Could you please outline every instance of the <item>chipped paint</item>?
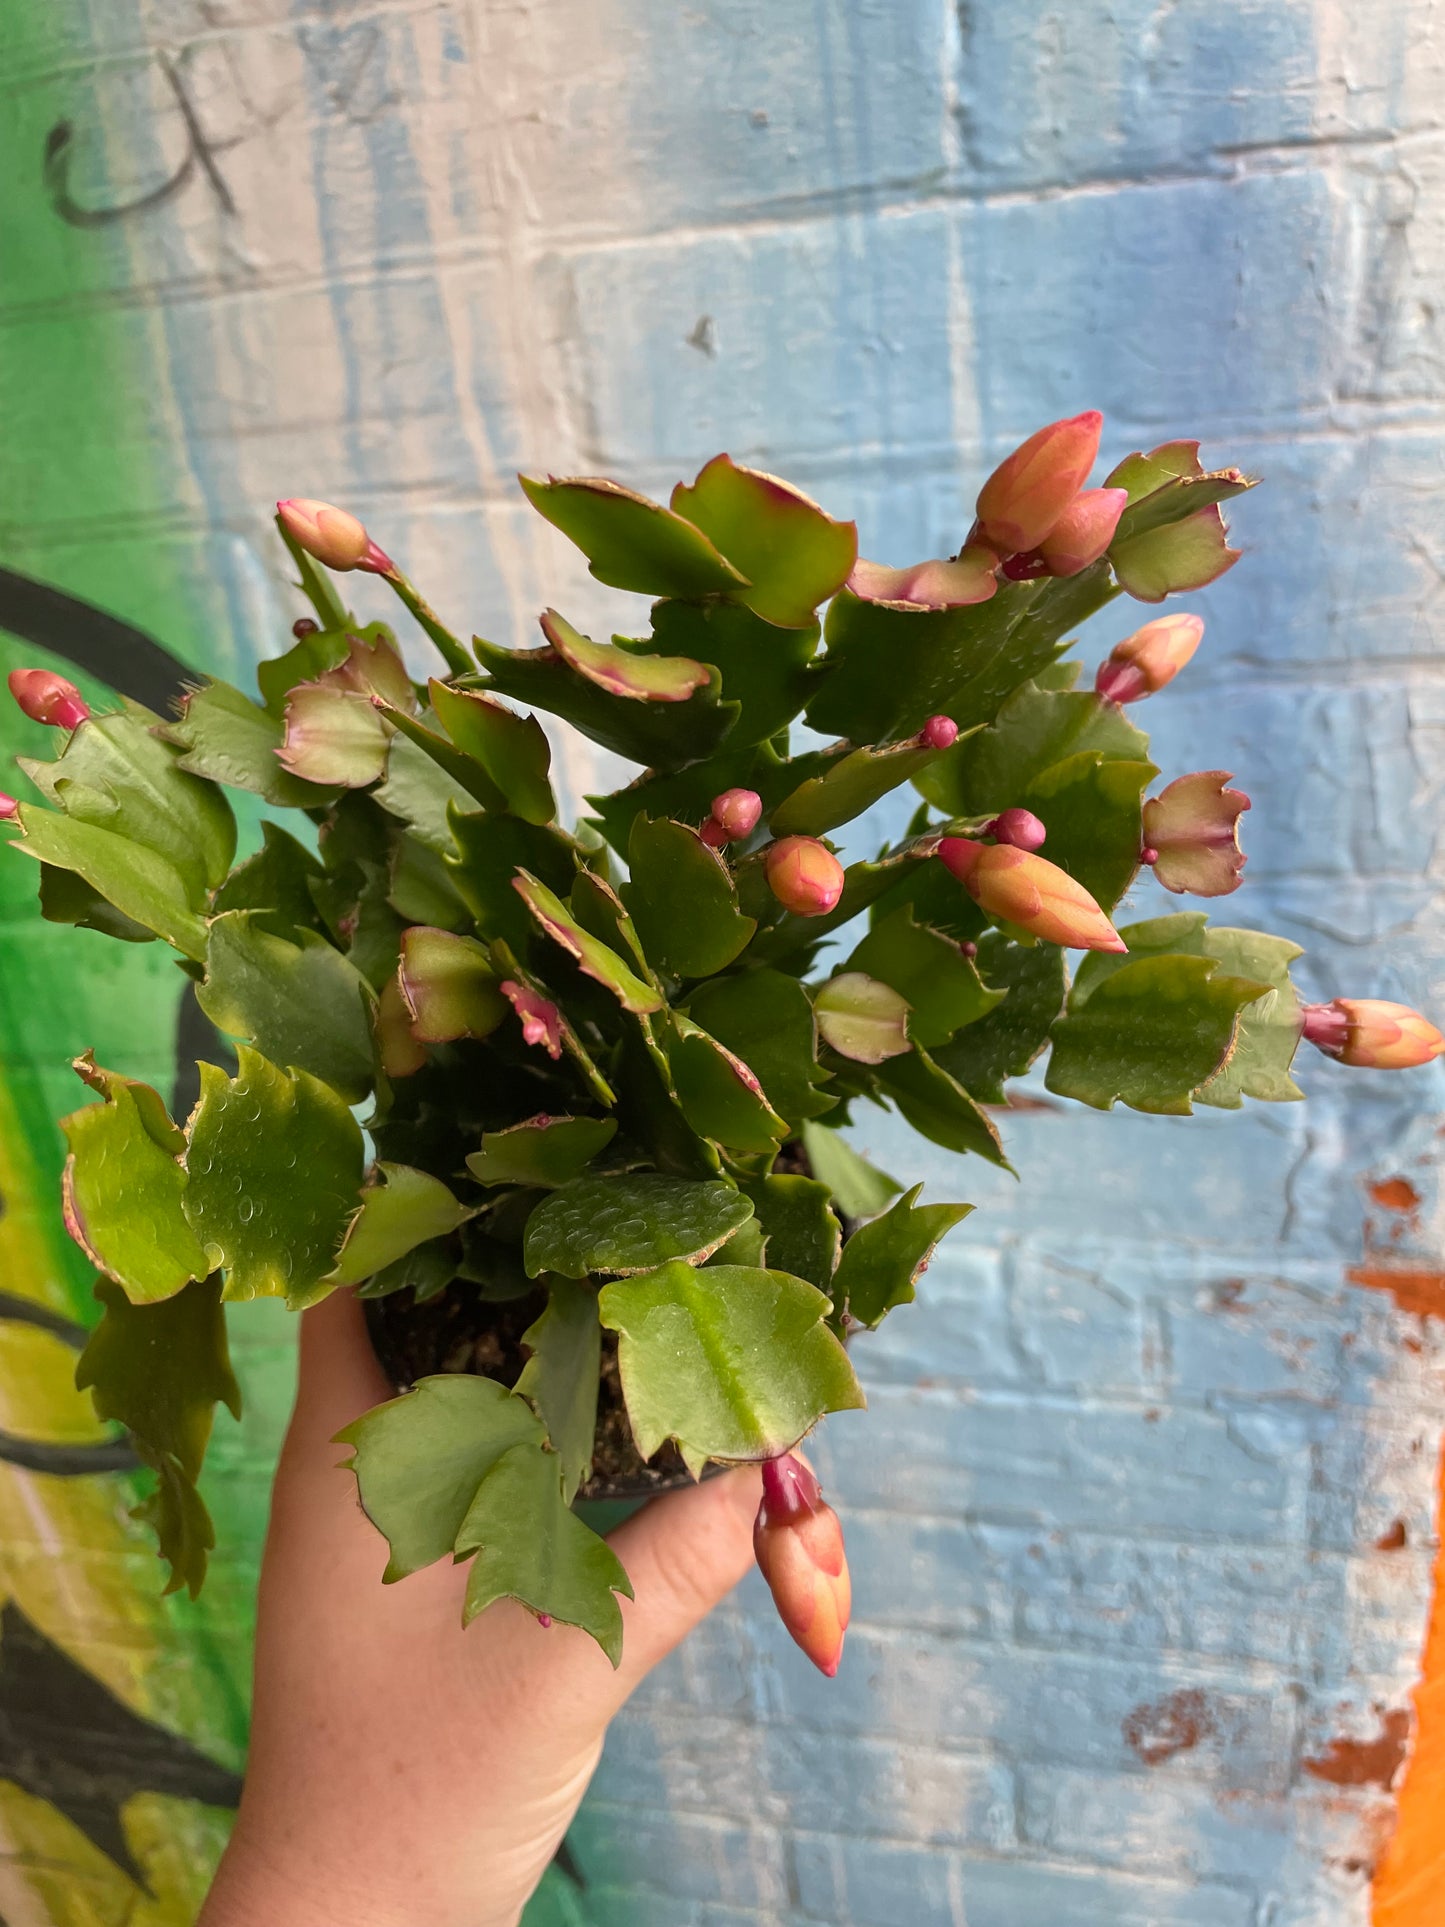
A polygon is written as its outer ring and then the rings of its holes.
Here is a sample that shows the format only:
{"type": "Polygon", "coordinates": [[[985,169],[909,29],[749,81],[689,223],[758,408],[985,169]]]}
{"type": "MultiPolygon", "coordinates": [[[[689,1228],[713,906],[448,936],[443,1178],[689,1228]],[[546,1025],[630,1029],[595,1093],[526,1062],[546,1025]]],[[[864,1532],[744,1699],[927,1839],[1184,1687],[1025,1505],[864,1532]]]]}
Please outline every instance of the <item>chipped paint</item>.
{"type": "Polygon", "coordinates": [[[1418,1268],[1385,1264],[1368,1264],[1349,1268],[1346,1275],[1351,1283],[1369,1289],[1388,1293],[1400,1310],[1424,1317],[1445,1317],[1445,1271],[1433,1268],[1418,1268]]]}
{"type": "Polygon", "coordinates": [[[1421,1202],[1421,1194],[1409,1180],[1403,1177],[1396,1176],[1372,1182],[1368,1187],[1369,1194],[1377,1204],[1390,1211],[1408,1214],[1416,1212],[1421,1202]]]}
{"type": "Polygon", "coordinates": [[[1379,1731],[1373,1737],[1361,1738],[1344,1736],[1334,1739],[1322,1754],[1302,1761],[1303,1770],[1315,1778],[1337,1786],[1350,1787],[1373,1785],[1388,1790],[1393,1786],[1406,1757],[1411,1731],[1411,1712],[1404,1708],[1381,1710],[1379,1731]]]}
{"type": "Polygon", "coordinates": [[[1147,1766],[1158,1766],[1181,1753],[1190,1751],[1218,1732],[1218,1717],[1208,1696],[1201,1689],[1182,1689],[1154,1702],[1137,1706],[1124,1719],[1121,1730],[1127,1743],[1147,1766]]]}

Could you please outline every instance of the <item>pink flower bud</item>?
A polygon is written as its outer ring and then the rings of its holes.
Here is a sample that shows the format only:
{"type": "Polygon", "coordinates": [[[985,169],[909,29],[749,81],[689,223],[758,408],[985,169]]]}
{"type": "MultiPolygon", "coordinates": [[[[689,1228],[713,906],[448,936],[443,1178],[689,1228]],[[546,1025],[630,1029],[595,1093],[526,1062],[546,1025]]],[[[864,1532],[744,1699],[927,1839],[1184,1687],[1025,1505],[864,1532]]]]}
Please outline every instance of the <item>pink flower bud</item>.
{"type": "Polygon", "coordinates": [[[1337,998],[1331,1004],[1303,1006],[1303,1036],[1326,1053],[1353,1067],[1396,1069],[1424,1065],[1445,1052],[1445,1037],[1438,1028],[1410,1007],[1382,1000],[1337,998]]]}
{"type": "Polygon", "coordinates": [[[957,740],[959,733],[958,725],[948,716],[939,714],[929,717],[922,728],[919,739],[920,746],[936,750],[947,749],[957,740]]]}
{"type": "Polygon", "coordinates": [[[718,822],[710,816],[701,826],[699,832],[700,839],[706,846],[715,850],[722,850],[729,840],[726,832],[718,822]]]}
{"type": "Polygon", "coordinates": [[[1103,417],[1095,410],[1042,427],[1001,463],[982,487],[975,506],[983,540],[1004,555],[1034,550],[1044,541],[1087,479],[1098,449],[1103,417]]]}
{"type": "Polygon", "coordinates": [[[763,1497],[754,1527],[754,1555],[787,1631],[812,1661],[828,1677],[836,1676],[851,1610],[851,1585],[841,1527],[836,1514],[823,1500],[817,1478],[801,1460],[789,1452],[762,1464],[763,1497]]]}
{"type": "Polygon", "coordinates": [[[1251,804],[1246,794],[1226,787],[1231,780],[1228,772],[1202,771],[1179,777],[1143,806],[1144,846],[1153,852],[1152,864],[1158,881],[1169,891],[1209,897],[1230,894],[1239,887],[1246,859],[1239,847],[1238,820],[1251,804]]]}
{"type": "Polygon", "coordinates": [[[1060,578],[1075,575],[1099,559],[1108,549],[1121,515],[1128,502],[1127,490],[1114,488],[1099,488],[1081,491],[1066,508],[1038,549],[1050,575],[1060,578]]]}
{"type": "Polygon", "coordinates": [[[789,836],[768,846],[764,859],[767,880],[774,896],[786,909],[800,916],[818,916],[827,914],[837,905],[843,890],[845,878],[843,867],[821,841],[807,836],[789,836]]]}
{"type": "Polygon", "coordinates": [[[23,668],[9,672],[8,683],[10,693],[24,714],[36,722],[72,731],[91,714],[89,707],[74,684],[53,672],[38,668],[23,668]]]}
{"type": "Polygon", "coordinates": [[[4,792],[0,792],[0,821],[13,819],[17,817],[19,809],[19,804],[16,798],[4,792]]]}
{"type": "Polygon", "coordinates": [[[362,523],[348,512],[330,504],[306,498],[291,498],[277,502],[277,514],[296,545],[333,571],[346,572],[356,569],[385,574],[393,572],[393,563],[369,537],[362,523]]]}
{"type": "Polygon", "coordinates": [[[1010,808],[1002,813],[986,826],[983,834],[993,837],[997,843],[1009,845],[1028,852],[1036,851],[1045,843],[1047,831],[1043,823],[1030,811],[1020,808],[1010,808]]]}
{"type": "Polygon", "coordinates": [[[989,916],[1014,923],[1035,936],[1063,947],[1123,952],[1128,948],[1092,896],[1065,871],[1036,854],[1004,844],[987,844],[967,838],[944,837],[936,853],[989,916]]]}
{"type": "Polygon", "coordinates": [[[526,986],[510,979],[500,982],[499,989],[511,1003],[521,1022],[524,1041],[528,1044],[544,1048],[553,1060],[559,1059],[562,1052],[561,1014],[557,1006],[526,986]]]}
{"type": "Polygon", "coordinates": [[[1121,704],[1139,700],[1164,688],[1195,654],[1204,631],[1204,621],[1197,616],[1178,614],[1155,619],[1116,644],[1097,672],[1095,688],[1100,697],[1121,704]]]}
{"type": "Polygon", "coordinates": [[[714,798],[711,807],[711,816],[723,831],[727,839],[741,839],[749,836],[756,827],[762,812],[761,798],[756,792],[741,788],[733,788],[723,792],[714,798]]]}

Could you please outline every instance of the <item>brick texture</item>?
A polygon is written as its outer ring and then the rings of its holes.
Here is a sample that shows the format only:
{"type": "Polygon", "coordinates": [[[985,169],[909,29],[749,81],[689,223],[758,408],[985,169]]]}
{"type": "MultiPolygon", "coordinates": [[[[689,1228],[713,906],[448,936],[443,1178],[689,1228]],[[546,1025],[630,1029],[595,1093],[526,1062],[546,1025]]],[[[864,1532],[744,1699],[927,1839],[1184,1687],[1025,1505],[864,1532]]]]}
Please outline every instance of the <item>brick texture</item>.
{"type": "MultiPolygon", "coordinates": [[[[1267,479],[1236,511],[1246,560],[1198,603],[1210,633],[1186,679],[1145,714],[1162,768],[1229,767],[1250,793],[1248,882],[1226,914],[1304,943],[1303,985],[1445,1006],[1437,831],[1445,772],[1441,647],[1445,390],[1445,27],[1435,0],[822,1],[808,9],[726,0],[668,9],[633,0],[131,0],[39,8],[0,88],[0,142],[28,181],[57,118],[77,125],[76,194],[123,201],[176,171],[186,151],[165,54],[214,145],[225,198],[197,178],[152,215],[92,232],[17,224],[0,281],[0,556],[144,619],[130,564],[143,552],[191,613],[170,644],[188,661],[235,674],[276,643],[287,601],[267,545],[266,504],[287,491],[347,500],[450,613],[505,642],[528,642],[546,600],[602,625],[623,609],[517,501],[513,469],[611,470],[646,488],[726,448],[797,479],[860,525],[866,552],[896,563],[955,546],[988,463],[1037,422],[1090,405],[1109,412],[1107,457],[1180,433],[1267,479]],[[99,326],[129,385],[103,422],[66,377],[68,331],[99,326]]],[[[1440,1270],[1438,1067],[1391,1082],[1310,1061],[1310,1104],[1178,1120],[1073,1112],[1052,1099],[1002,1121],[1023,1186],[878,1126],[866,1144],[890,1170],[981,1206],[932,1266],[917,1303],[857,1351],[873,1411],[830,1424],[817,1455],[850,1534],[858,1606],[840,1679],[814,1678],[750,1582],[620,1716],[572,1842],[593,1927],[1360,1927],[1392,1813],[1389,1786],[1329,1777],[1332,1746],[1371,1737],[1407,1703],[1425,1627],[1445,1393],[1445,1335],[1350,1268],[1440,1270]],[[1400,1176],[1422,1201],[1400,1213],[1368,1188],[1400,1176]]],[[[285,1401],[284,1333],[270,1325],[243,1358],[258,1418],[219,1437],[212,1494],[238,1530],[212,1634],[240,1652],[268,1458],[285,1401]]],[[[562,756],[575,795],[614,771],[575,743],[562,756]]],[[[1112,610],[1081,646],[1091,662],[1130,622],[1112,610]]]]}

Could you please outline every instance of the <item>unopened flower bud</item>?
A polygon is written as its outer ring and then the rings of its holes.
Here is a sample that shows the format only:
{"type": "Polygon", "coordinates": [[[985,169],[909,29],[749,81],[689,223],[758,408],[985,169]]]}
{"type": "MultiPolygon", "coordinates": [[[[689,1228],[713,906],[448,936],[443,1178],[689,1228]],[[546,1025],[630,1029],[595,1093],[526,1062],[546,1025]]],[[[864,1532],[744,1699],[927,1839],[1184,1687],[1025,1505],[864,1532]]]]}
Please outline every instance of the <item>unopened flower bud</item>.
{"type": "Polygon", "coordinates": [[[1085,482],[1097,454],[1103,417],[1095,410],[1042,427],[999,465],[983,486],[975,505],[982,539],[1005,556],[1039,548],[1085,482]]]}
{"type": "Polygon", "coordinates": [[[987,825],[983,833],[994,838],[997,843],[1009,845],[1028,852],[1036,851],[1045,843],[1047,831],[1043,823],[1031,812],[1022,808],[1011,808],[1004,811],[987,825]]]}
{"type": "Polygon", "coordinates": [[[524,1042],[544,1048],[553,1060],[560,1059],[562,1051],[561,1013],[558,1006],[522,984],[510,979],[500,982],[499,989],[512,1005],[521,1023],[524,1042]]]}
{"type": "Polygon", "coordinates": [[[1068,505],[1041,544],[1038,552],[1050,575],[1061,578],[1075,575],[1099,559],[1108,549],[1128,499],[1127,491],[1115,488],[1082,489],[1068,505]]]}
{"type": "Polygon", "coordinates": [[[319,625],[314,619],[307,617],[300,617],[292,625],[292,635],[298,641],[319,632],[319,625]]]}
{"type": "Polygon", "coordinates": [[[936,853],[989,916],[1016,924],[1034,936],[1064,947],[1122,952],[1128,949],[1107,916],[1083,886],[1057,866],[1036,854],[1004,844],[987,844],[967,838],[944,837],[936,853]]]}
{"type": "Polygon", "coordinates": [[[756,827],[762,812],[761,797],[750,789],[734,788],[723,792],[714,798],[711,807],[711,816],[729,841],[748,837],[756,827]]]}
{"type": "Polygon", "coordinates": [[[39,723],[72,730],[90,716],[89,708],[75,685],[52,671],[39,668],[23,668],[9,672],[8,683],[10,693],[24,714],[39,723]]]}
{"type": "Polygon", "coordinates": [[[701,826],[699,832],[700,839],[706,846],[715,850],[722,850],[729,840],[726,832],[718,822],[710,816],[701,826]]]}
{"type": "Polygon", "coordinates": [[[1164,688],[1195,654],[1204,631],[1204,621],[1197,616],[1180,614],[1157,618],[1116,644],[1097,672],[1095,688],[1099,697],[1121,704],[1139,700],[1164,688]]]}
{"type": "Polygon", "coordinates": [[[762,1464],[763,1496],[754,1527],[754,1555],[787,1631],[817,1667],[828,1677],[836,1676],[851,1610],[851,1587],[841,1526],[836,1514],[823,1500],[819,1483],[809,1468],[791,1452],[762,1464]]]}
{"type": "Polygon", "coordinates": [[[17,817],[19,809],[19,804],[16,798],[4,792],[0,792],[0,821],[13,819],[17,817]]]}
{"type": "Polygon", "coordinates": [[[1445,1052],[1445,1037],[1438,1028],[1409,1006],[1382,1000],[1337,998],[1330,1004],[1303,1006],[1303,1036],[1326,1053],[1353,1067],[1394,1069],[1421,1066],[1445,1052]]]}
{"type": "Polygon", "coordinates": [[[843,867],[820,840],[806,836],[793,836],[780,839],[769,846],[764,857],[766,878],[773,894],[786,909],[800,916],[821,916],[833,910],[842,895],[845,878],[843,867]]]}
{"type": "Polygon", "coordinates": [[[348,512],[330,504],[305,498],[291,498],[277,502],[277,514],[296,545],[327,567],[340,573],[356,569],[385,574],[393,572],[393,563],[369,537],[363,524],[348,512]]]}
{"type": "Polygon", "coordinates": [[[959,733],[958,725],[948,716],[939,714],[928,718],[922,728],[919,739],[920,746],[937,750],[947,749],[957,740],[959,733]]]}

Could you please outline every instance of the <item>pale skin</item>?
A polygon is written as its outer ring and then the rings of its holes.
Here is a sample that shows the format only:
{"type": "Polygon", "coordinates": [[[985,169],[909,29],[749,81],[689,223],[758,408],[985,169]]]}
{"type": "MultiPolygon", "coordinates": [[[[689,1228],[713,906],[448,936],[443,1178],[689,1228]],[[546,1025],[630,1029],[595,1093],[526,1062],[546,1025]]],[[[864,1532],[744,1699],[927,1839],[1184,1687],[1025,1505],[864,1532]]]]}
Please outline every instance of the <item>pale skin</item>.
{"type": "Polygon", "coordinates": [[[442,1564],[384,1587],[385,1544],[361,1512],[336,1431],[392,1393],[366,1337],[359,1305],[341,1292],[302,1317],[299,1394],[276,1478],[260,1586],[252,1747],[238,1821],[197,1927],[514,1927],[574,1815],[597,1764],[608,1722],[640,1682],[739,1580],[752,1562],[751,1530],[761,1488],[757,1472],[744,1469],[653,1501],[610,1536],[637,1596],[621,1603],[626,1631],[622,1667],[615,1671],[588,1635],[559,1624],[544,1629],[514,1602],[498,1603],[462,1632],[466,1568],[442,1564]]]}

